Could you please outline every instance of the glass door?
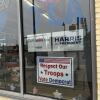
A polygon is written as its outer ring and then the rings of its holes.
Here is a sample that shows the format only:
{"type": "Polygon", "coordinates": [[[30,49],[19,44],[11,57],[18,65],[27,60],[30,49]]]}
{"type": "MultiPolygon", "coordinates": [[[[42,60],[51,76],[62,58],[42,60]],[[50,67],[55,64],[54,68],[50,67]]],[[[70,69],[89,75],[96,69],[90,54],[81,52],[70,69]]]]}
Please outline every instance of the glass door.
{"type": "Polygon", "coordinates": [[[26,94],[37,95],[45,96],[55,98],[67,100],[92,100],[92,73],[91,52],[91,43],[90,14],[90,10],[89,6],[90,1],[88,0],[35,0],[23,0],[23,16],[24,34],[23,39],[24,37],[24,56],[25,64],[24,68],[25,74],[25,92],[26,94]]]}

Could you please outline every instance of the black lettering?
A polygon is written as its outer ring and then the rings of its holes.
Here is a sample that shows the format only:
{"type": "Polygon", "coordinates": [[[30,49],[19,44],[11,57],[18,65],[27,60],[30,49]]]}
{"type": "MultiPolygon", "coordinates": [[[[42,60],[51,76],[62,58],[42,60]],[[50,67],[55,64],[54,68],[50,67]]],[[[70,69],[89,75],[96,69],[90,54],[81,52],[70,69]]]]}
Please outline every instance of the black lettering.
{"type": "Polygon", "coordinates": [[[65,41],[69,41],[69,37],[65,37],[65,41]]]}
{"type": "Polygon", "coordinates": [[[70,38],[70,41],[74,41],[74,37],[72,35],[70,38]]]}
{"type": "Polygon", "coordinates": [[[59,37],[57,37],[56,39],[55,37],[55,42],[59,42],[59,37]]]}
{"type": "Polygon", "coordinates": [[[60,42],[64,42],[64,37],[61,37],[60,40],[60,42]]]}
{"type": "Polygon", "coordinates": [[[77,41],[81,41],[81,39],[82,41],[81,36],[77,36],[77,41]]]}

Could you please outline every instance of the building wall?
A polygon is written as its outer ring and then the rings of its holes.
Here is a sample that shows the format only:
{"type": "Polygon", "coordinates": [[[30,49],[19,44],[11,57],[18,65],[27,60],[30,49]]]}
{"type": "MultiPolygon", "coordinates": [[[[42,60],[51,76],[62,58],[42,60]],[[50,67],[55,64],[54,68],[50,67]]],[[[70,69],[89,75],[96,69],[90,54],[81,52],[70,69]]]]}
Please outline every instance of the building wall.
{"type": "Polygon", "coordinates": [[[96,48],[97,52],[96,54],[97,56],[97,61],[96,59],[97,63],[97,100],[100,100],[100,0],[95,0],[95,16],[96,20],[95,18],[96,30],[96,48]]]}

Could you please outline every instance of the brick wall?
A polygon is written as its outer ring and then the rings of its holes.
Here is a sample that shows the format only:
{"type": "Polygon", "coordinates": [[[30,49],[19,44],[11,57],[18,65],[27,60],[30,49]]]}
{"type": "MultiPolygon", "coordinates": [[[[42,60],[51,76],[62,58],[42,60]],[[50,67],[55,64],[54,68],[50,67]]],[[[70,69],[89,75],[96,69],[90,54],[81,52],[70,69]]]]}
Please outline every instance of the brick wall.
{"type": "Polygon", "coordinates": [[[96,44],[97,54],[96,52],[97,56],[97,100],[100,100],[100,0],[95,0],[95,16],[96,20],[95,18],[96,28],[96,44]]]}

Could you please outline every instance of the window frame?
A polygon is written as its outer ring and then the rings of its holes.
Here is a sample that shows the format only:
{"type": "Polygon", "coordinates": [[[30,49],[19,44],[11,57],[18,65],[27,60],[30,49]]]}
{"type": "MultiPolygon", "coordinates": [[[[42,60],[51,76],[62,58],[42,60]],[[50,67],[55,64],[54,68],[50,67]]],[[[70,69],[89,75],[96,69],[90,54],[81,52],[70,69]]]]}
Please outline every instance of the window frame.
{"type": "MultiPolygon", "coordinates": [[[[5,95],[10,97],[19,98],[33,99],[33,98],[37,100],[37,99],[40,100],[41,100],[41,96],[30,95],[28,94],[24,94],[25,90],[25,72],[24,68],[25,64],[24,57],[24,37],[23,39],[24,34],[23,23],[23,9],[22,0],[18,0],[18,11],[17,9],[18,13],[18,30],[19,34],[18,32],[19,38],[19,52],[20,68],[20,93],[13,92],[4,90],[0,90],[0,95],[5,95]]],[[[96,63],[96,34],[93,33],[97,33],[95,31],[95,0],[90,0],[90,16],[91,20],[90,18],[91,26],[91,47],[92,55],[91,53],[92,57],[92,85],[93,89],[92,87],[93,93],[92,91],[93,95],[93,100],[97,100],[97,78],[96,63]]],[[[47,100],[47,97],[43,97],[42,95],[42,100],[47,100]]],[[[49,98],[48,100],[53,100],[49,98]]]]}
{"type": "MultiPolygon", "coordinates": [[[[97,100],[97,88],[96,83],[97,81],[96,74],[97,76],[96,72],[97,74],[96,69],[96,34],[94,34],[95,32],[95,1],[93,0],[89,0],[89,5],[90,17],[91,18],[90,21],[91,26],[90,24],[91,32],[91,51],[92,55],[91,53],[92,59],[92,92],[93,100],[97,100]]],[[[22,56],[22,58],[21,56],[22,60],[22,66],[25,66],[24,55],[24,38],[23,40],[24,35],[23,20],[23,0],[20,0],[19,4],[20,2],[20,18],[21,32],[22,33],[21,36],[21,43],[22,53],[23,51],[22,56]]],[[[24,68],[20,70],[22,70],[22,74],[21,78],[23,75],[23,82],[21,84],[25,83],[24,79],[25,81],[25,69],[24,68]]],[[[23,86],[24,88],[22,90],[24,96],[25,89],[25,86],[23,86]]],[[[29,97],[32,96],[33,98],[34,94],[33,96],[28,94],[25,94],[25,95],[29,97]]],[[[33,21],[33,26],[35,24],[33,21]]],[[[48,97],[46,96],[41,96],[44,97],[48,97]]]]}

